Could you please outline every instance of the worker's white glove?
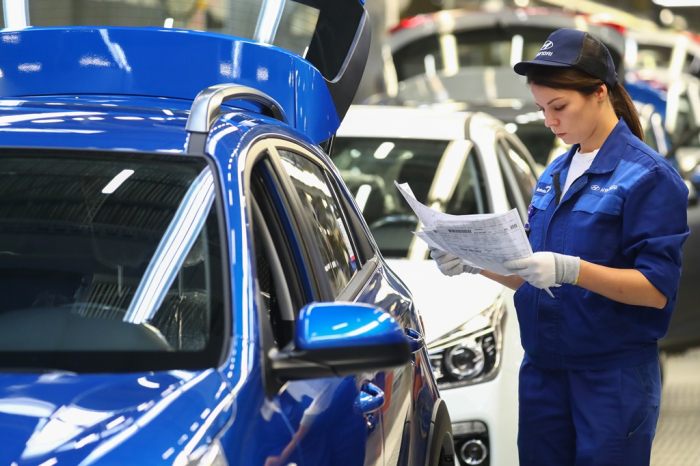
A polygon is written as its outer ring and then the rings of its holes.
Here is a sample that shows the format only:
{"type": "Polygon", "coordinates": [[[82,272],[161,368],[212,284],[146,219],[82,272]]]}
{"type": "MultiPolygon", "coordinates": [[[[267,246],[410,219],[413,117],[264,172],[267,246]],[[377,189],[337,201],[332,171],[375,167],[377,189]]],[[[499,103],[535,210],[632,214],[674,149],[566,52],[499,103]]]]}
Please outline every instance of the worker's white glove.
{"type": "Polygon", "coordinates": [[[529,258],[513,260],[504,262],[503,266],[511,272],[517,274],[533,286],[540,289],[552,287],[558,284],[576,284],[579,275],[580,265],[580,258],[578,257],[549,252],[536,252],[529,258]]]}
{"type": "Polygon", "coordinates": [[[447,276],[454,276],[462,273],[477,274],[481,273],[483,269],[467,264],[464,260],[457,256],[439,249],[430,248],[431,252],[430,255],[436,262],[441,272],[447,276]]]}

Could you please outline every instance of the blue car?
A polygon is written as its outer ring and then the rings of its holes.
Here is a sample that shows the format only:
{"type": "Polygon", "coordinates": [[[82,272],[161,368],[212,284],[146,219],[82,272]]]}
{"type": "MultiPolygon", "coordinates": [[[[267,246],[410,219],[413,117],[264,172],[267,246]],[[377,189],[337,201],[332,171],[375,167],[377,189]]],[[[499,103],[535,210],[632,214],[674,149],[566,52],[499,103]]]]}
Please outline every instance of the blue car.
{"type": "MultiPolygon", "coordinates": [[[[430,465],[453,464],[451,421],[432,374],[421,320],[408,289],[386,265],[351,194],[326,153],[357,88],[367,56],[370,29],[362,1],[355,0],[303,0],[305,11],[316,11],[315,24],[304,58],[275,46],[224,34],[166,27],[31,27],[25,1],[4,3],[5,29],[0,30],[0,433],[0,465],[430,465]]],[[[276,30],[281,16],[262,11],[258,30],[276,30]]]]}

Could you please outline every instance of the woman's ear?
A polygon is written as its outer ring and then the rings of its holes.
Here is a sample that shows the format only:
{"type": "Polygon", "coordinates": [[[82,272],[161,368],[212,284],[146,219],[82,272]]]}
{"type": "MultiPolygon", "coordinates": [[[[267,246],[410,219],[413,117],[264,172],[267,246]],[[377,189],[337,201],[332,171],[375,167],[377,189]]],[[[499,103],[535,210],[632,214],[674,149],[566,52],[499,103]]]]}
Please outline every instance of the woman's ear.
{"type": "Polygon", "coordinates": [[[607,85],[603,84],[598,87],[594,93],[598,102],[599,103],[603,103],[608,95],[608,91],[606,86],[607,85]]]}

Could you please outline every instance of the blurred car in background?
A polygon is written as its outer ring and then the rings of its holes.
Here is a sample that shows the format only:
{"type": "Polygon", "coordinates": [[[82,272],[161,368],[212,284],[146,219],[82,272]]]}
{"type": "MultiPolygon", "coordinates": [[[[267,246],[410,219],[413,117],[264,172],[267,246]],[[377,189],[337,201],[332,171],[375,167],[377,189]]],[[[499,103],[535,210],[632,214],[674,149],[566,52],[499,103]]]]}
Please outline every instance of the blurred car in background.
{"type": "MultiPolygon", "coordinates": [[[[457,74],[462,68],[479,69],[511,69],[516,62],[533,58],[547,39],[550,33],[559,28],[569,28],[586,30],[603,41],[609,50],[620,75],[624,77],[625,36],[618,28],[589,22],[586,17],[559,9],[539,8],[504,8],[497,11],[460,9],[443,11],[404,19],[393,31],[386,41],[384,55],[388,97],[395,97],[400,90],[399,83],[406,83],[411,77],[425,74],[434,75],[443,80],[450,96],[454,93],[454,100],[468,102],[480,97],[491,100],[508,98],[511,91],[505,86],[494,85],[494,78],[484,74],[483,83],[462,80],[457,74]],[[451,86],[449,81],[457,81],[451,86]]],[[[503,79],[509,78],[510,74],[504,74],[503,79]]]]}
{"type": "Polygon", "coordinates": [[[658,79],[666,81],[674,79],[683,73],[687,73],[700,78],[700,38],[691,32],[666,29],[653,29],[625,28],[625,35],[627,39],[627,49],[625,55],[625,68],[637,72],[641,79],[652,81],[658,79]]]}
{"type": "Polygon", "coordinates": [[[513,291],[480,275],[443,276],[430,256],[427,245],[411,233],[420,228],[419,221],[393,182],[408,183],[419,201],[441,212],[457,215],[505,212],[515,207],[524,219],[536,184],[536,167],[528,151],[517,137],[507,131],[502,123],[488,114],[385,106],[351,106],[334,140],[331,157],[354,196],[382,255],[411,290],[425,322],[425,335],[435,375],[451,416],[457,456],[464,465],[511,466],[517,464],[517,379],[523,353],[513,301],[513,291]]]}
{"type": "Polygon", "coordinates": [[[543,123],[542,118],[523,77],[515,73],[512,68],[515,63],[535,56],[552,31],[561,28],[585,29],[602,40],[607,46],[619,71],[624,67],[625,37],[620,28],[588,21],[587,16],[546,8],[506,8],[498,11],[458,9],[417,16],[403,20],[386,41],[384,57],[386,92],[367,98],[367,104],[389,104],[414,106],[439,104],[456,110],[481,111],[492,114],[508,125],[508,130],[515,133],[524,143],[541,169],[552,159],[567,149],[543,123]]]}
{"type": "MultiPolygon", "coordinates": [[[[7,28],[0,31],[0,266],[0,464],[215,465],[441,465],[453,462],[451,423],[432,371],[419,314],[410,293],[383,260],[343,180],[322,147],[336,131],[360,80],[370,40],[367,14],[360,0],[302,1],[315,19],[304,32],[309,45],[305,58],[258,40],[193,30],[156,27],[28,27],[26,2],[4,2],[7,28]]],[[[276,11],[263,8],[260,18],[280,18],[276,11]]],[[[139,6],[125,1],[119,5],[126,11],[139,6]]]]}

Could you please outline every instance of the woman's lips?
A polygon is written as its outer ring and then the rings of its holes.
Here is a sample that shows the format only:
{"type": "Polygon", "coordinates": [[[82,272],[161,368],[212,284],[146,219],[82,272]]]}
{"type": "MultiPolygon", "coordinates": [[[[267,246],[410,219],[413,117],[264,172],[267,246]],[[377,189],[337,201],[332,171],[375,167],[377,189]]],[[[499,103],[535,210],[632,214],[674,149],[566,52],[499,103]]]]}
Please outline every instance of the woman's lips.
{"type": "Polygon", "coordinates": [[[560,138],[561,138],[567,134],[568,133],[555,133],[556,136],[560,138]]]}

